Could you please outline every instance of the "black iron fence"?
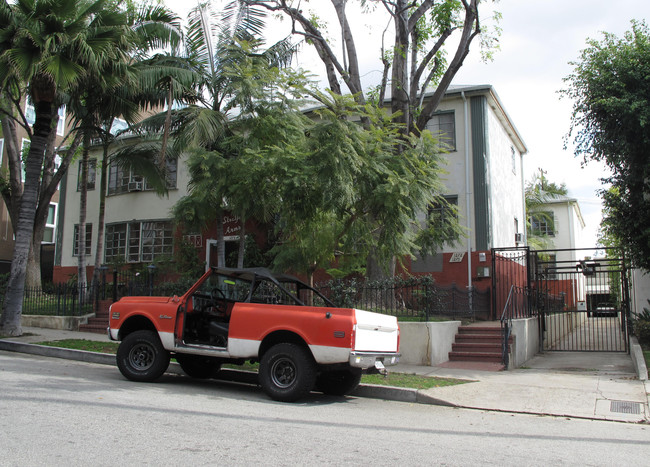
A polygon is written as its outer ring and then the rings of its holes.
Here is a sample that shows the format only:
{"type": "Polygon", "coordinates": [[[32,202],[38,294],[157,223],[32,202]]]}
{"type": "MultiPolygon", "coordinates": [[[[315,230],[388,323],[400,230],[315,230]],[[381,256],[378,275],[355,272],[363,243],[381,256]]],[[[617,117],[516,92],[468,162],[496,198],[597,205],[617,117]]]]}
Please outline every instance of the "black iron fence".
{"type": "MultiPolygon", "coordinates": [[[[360,280],[333,280],[316,287],[337,306],[357,308],[395,316],[405,319],[426,321],[433,317],[443,317],[471,319],[478,315],[487,315],[490,308],[490,291],[465,290],[455,286],[441,286],[435,283],[431,277],[397,278],[371,282],[360,280]]],[[[64,316],[78,316],[94,312],[102,300],[116,301],[123,296],[152,295],[170,296],[183,294],[193,283],[185,281],[161,282],[155,273],[155,269],[151,268],[143,272],[101,270],[98,283],[80,287],[76,283],[46,284],[40,289],[24,289],[23,314],[30,314],[64,316]]]]}
{"type": "Polygon", "coordinates": [[[75,284],[45,284],[40,288],[30,288],[26,287],[24,292],[22,313],[28,315],[72,316],[79,316],[94,312],[93,290],[89,287],[81,289],[75,284]]]}
{"type": "Polygon", "coordinates": [[[442,317],[473,318],[477,315],[488,314],[490,307],[489,290],[483,291],[460,289],[454,285],[448,286],[441,286],[435,283],[432,278],[426,276],[411,278],[397,278],[371,282],[352,280],[330,281],[316,287],[337,306],[362,309],[409,319],[426,321],[435,316],[442,317]]]}

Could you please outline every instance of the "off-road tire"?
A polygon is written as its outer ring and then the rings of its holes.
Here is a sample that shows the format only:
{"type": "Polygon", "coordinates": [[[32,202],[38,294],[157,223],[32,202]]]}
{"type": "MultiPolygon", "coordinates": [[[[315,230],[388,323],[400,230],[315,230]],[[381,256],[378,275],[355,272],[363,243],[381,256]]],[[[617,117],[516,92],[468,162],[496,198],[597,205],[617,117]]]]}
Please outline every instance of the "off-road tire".
{"type": "Polygon", "coordinates": [[[170,360],[170,355],[168,351],[164,349],[158,336],[155,332],[147,330],[140,330],[127,335],[121,343],[118,348],[116,357],[117,365],[121,373],[129,380],[140,382],[151,382],[156,380],[167,370],[170,360]]]}
{"type": "Polygon", "coordinates": [[[319,374],[316,380],[316,390],[328,395],[341,396],[351,393],[359,385],[362,375],[362,370],[358,368],[352,368],[348,369],[336,370],[328,371],[324,371],[319,374]]]}
{"type": "Polygon", "coordinates": [[[268,396],[277,401],[288,402],[293,402],[307,395],[314,386],[316,375],[316,365],[311,354],[307,348],[296,344],[287,343],[273,345],[261,358],[259,370],[259,382],[262,388],[268,396]]]}
{"type": "Polygon", "coordinates": [[[220,369],[221,365],[220,361],[214,358],[198,355],[180,354],[176,354],[175,357],[182,369],[188,376],[198,379],[206,379],[215,377],[220,369]]]}

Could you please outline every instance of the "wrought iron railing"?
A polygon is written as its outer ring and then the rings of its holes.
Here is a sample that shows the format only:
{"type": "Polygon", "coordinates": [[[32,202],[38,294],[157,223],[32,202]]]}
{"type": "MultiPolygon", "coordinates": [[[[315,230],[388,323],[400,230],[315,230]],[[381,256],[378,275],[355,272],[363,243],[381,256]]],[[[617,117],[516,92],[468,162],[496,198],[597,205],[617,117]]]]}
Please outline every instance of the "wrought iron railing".
{"type": "Polygon", "coordinates": [[[353,280],[343,281],[331,281],[316,287],[320,292],[338,306],[356,308],[392,315],[401,318],[413,319],[425,321],[434,316],[441,316],[458,318],[473,319],[478,313],[488,315],[490,304],[489,291],[484,291],[460,289],[454,285],[448,286],[440,286],[428,278],[389,279],[385,281],[371,282],[353,280]]]}

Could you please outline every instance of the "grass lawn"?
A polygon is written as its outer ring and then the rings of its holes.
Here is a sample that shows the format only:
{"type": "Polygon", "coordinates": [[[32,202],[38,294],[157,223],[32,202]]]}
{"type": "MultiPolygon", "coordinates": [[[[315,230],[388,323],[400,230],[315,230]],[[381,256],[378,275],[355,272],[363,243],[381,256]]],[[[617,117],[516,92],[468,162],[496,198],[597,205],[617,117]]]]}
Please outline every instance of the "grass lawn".
{"type": "MultiPolygon", "coordinates": [[[[391,372],[385,377],[381,375],[363,375],[361,383],[380,385],[419,389],[426,389],[436,387],[447,386],[465,383],[469,381],[449,378],[428,377],[411,374],[391,372]]],[[[83,339],[66,339],[62,340],[39,342],[38,345],[105,353],[111,354],[115,354],[119,343],[115,342],[95,341],[83,339]]],[[[258,363],[252,364],[248,363],[241,365],[224,365],[224,368],[240,369],[250,371],[258,371],[258,363]]],[[[646,358],[650,358],[649,354],[646,358]]]]}

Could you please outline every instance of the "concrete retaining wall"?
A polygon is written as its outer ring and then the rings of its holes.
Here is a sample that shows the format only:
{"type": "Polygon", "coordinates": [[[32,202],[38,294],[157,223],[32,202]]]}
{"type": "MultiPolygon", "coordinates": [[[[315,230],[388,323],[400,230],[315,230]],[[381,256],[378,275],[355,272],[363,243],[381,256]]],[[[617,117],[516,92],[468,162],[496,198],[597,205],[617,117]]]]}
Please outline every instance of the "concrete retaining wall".
{"type": "Polygon", "coordinates": [[[520,367],[539,352],[539,320],[536,318],[513,319],[512,324],[513,345],[511,351],[511,355],[509,369],[520,367]]]}
{"type": "Polygon", "coordinates": [[[27,327],[33,327],[77,331],[79,330],[79,324],[87,324],[89,316],[93,318],[94,314],[90,314],[82,316],[55,316],[33,315],[27,315],[23,314],[21,317],[21,325],[27,327]]]}
{"type": "Polygon", "coordinates": [[[446,322],[400,322],[400,351],[401,355],[400,362],[408,364],[434,366],[438,364],[449,360],[448,355],[451,350],[453,344],[461,321],[448,321],[446,322]]]}

